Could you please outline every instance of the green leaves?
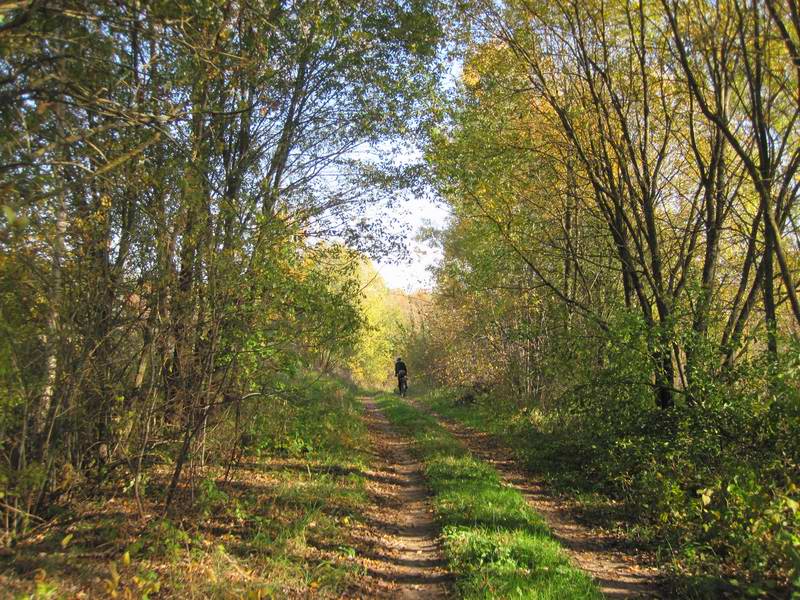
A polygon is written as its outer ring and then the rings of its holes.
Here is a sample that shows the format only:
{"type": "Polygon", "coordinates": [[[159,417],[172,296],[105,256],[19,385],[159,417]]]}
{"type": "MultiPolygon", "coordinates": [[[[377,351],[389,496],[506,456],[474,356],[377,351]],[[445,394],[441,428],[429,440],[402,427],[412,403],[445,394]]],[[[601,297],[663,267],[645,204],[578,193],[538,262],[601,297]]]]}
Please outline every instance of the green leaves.
{"type": "Polygon", "coordinates": [[[27,225],[29,221],[27,216],[18,214],[18,213],[13,207],[3,203],[0,207],[9,227],[23,227],[27,225]]]}

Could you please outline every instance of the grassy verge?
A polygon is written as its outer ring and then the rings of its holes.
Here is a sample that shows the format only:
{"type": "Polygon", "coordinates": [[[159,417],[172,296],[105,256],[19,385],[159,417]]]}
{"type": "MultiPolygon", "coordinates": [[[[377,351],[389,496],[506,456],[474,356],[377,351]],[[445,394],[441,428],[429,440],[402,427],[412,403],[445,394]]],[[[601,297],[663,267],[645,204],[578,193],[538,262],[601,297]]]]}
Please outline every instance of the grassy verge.
{"type": "Polygon", "coordinates": [[[427,393],[422,401],[436,412],[483,431],[495,434],[514,450],[521,463],[548,482],[551,488],[564,495],[584,520],[617,533],[620,539],[652,554],[667,574],[666,586],[675,597],[702,599],[753,597],[778,598],[800,597],[800,516],[798,487],[788,474],[796,470],[792,447],[785,442],[772,446],[773,441],[789,438],[777,426],[774,431],[754,425],[737,429],[736,420],[728,414],[722,428],[751,433],[750,444],[735,444],[718,433],[719,414],[682,412],[671,415],[667,427],[662,414],[641,413],[612,424],[597,418],[597,413],[573,414],[530,410],[493,395],[479,396],[473,404],[459,403],[457,391],[439,390],[427,393]]]}
{"type": "Polygon", "coordinates": [[[432,418],[416,410],[392,396],[385,395],[379,398],[379,405],[393,424],[414,438],[416,450],[424,463],[427,477],[435,496],[435,510],[443,531],[444,549],[451,571],[456,575],[459,594],[466,598],[514,598],[561,599],[602,598],[600,593],[588,576],[570,564],[564,551],[550,535],[541,517],[531,510],[519,492],[502,484],[496,471],[490,466],[474,458],[432,418]]]}
{"type": "Polygon", "coordinates": [[[166,518],[160,517],[160,499],[169,474],[167,466],[154,466],[148,471],[149,483],[144,501],[144,515],[139,514],[132,493],[123,480],[96,496],[75,498],[59,508],[61,516],[0,558],[0,598],[93,598],[97,597],[142,598],[262,598],[339,597],[358,576],[348,535],[350,524],[366,501],[362,471],[366,462],[367,436],[360,417],[361,405],[343,385],[331,380],[312,380],[297,388],[288,401],[276,400],[267,405],[252,405],[242,420],[247,426],[247,451],[226,476],[226,463],[233,441],[220,430],[231,425],[220,422],[215,444],[209,441],[207,467],[189,472],[174,511],[166,518]]]}
{"type": "Polygon", "coordinates": [[[573,444],[565,446],[564,440],[571,440],[568,431],[562,438],[544,432],[536,427],[536,415],[527,413],[517,408],[510,409],[502,403],[481,399],[472,403],[458,402],[459,394],[456,390],[439,389],[428,391],[420,398],[421,402],[442,416],[452,419],[477,430],[493,434],[511,449],[522,465],[546,481],[551,489],[574,502],[579,517],[587,523],[608,530],[614,530],[634,547],[644,548],[652,545],[649,533],[632,527],[630,507],[604,493],[600,486],[595,486],[585,472],[586,466],[591,463],[591,449],[577,447],[573,444]]]}
{"type": "Polygon", "coordinates": [[[458,391],[445,389],[427,391],[419,401],[440,415],[454,420],[478,430],[493,434],[506,443],[527,467],[544,476],[548,482],[561,491],[576,492],[578,488],[585,489],[585,480],[576,480],[576,469],[572,468],[564,468],[566,460],[570,467],[577,466],[584,462],[582,456],[564,456],[561,447],[552,438],[537,430],[531,421],[532,416],[519,409],[509,407],[502,403],[494,403],[481,397],[471,403],[460,402],[458,391]]]}

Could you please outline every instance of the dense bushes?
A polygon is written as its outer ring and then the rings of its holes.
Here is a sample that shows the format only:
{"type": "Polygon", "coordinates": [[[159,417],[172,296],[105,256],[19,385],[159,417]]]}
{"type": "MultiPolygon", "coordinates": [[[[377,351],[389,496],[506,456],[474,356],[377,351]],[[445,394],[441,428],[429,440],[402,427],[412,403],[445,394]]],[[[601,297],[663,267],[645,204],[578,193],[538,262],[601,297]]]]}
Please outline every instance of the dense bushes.
{"type": "MultiPolygon", "coordinates": [[[[582,497],[588,509],[608,510],[607,502],[623,503],[614,510],[632,537],[658,548],[661,559],[672,566],[676,586],[710,598],[727,589],[733,595],[768,593],[783,595],[791,589],[800,590],[800,489],[798,479],[800,424],[797,372],[792,365],[783,365],[780,379],[786,383],[776,397],[768,398],[743,380],[727,388],[727,395],[707,399],[701,407],[682,406],[666,412],[647,407],[626,387],[590,386],[563,400],[558,410],[521,409],[501,393],[482,397],[472,408],[456,404],[453,396],[440,398],[435,404],[442,410],[503,434],[534,471],[544,472],[562,491],[582,497]]],[[[755,364],[741,370],[757,375],[763,365],[755,364]]]]}
{"type": "Polygon", "coordinates": [[[326,457],[347,454],[364,443],[364,425],[360,418],[360,412],[351,392],[338,380],[312,372],[296,378],[286,392],[284,398],[276,398],[268,403],[268,410],[256,403],[243,415],[242,438],[248,441],[246,452],[250,454],[282,454],[292,457],[313,454],[318,461],[326,457]]]}

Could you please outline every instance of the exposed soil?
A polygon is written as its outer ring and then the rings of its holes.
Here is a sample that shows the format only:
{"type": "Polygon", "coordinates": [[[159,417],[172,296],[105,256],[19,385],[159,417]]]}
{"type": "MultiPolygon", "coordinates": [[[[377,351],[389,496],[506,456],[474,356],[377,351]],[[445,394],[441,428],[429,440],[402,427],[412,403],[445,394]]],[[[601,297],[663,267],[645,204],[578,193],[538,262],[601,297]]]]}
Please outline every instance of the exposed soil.
{"type": "Polygon", "coordinates": [[[429,493],[423,476],[421,463],[415,459],[409,449],[412,441],[395,431],[372,399],[364,396],[365,414],[373,455],[370,469],[366,472],[368,492],[372,501],[365,511],[365,522],[355,527],[353,532],[358,556],[366,574],[349,595],[366,598],[436,599],[450,597],[452,577],[448,572],[439,547],[438,530],[432,512],[429,493]]]}
{"type": "Polygon", "coordinates": [[[602,531],[598,531],[579,522],[556,496],[550,494],[534,474],[527,472],[518,465],[511,450],[494,436],[468,427],[434,413],[420,404],[410,401],[416,408],[432,415],[453,435],[459,439],[475,456],[496,468],[504,482],[522,493],[531,507],[543,516],[554,537],[564,546],[575,564],[593,578],[607,598],[663,598],[659,585],[659,573],[657,569],[645,564],[642,558],[620,547],[619,539],[602,531]]]}

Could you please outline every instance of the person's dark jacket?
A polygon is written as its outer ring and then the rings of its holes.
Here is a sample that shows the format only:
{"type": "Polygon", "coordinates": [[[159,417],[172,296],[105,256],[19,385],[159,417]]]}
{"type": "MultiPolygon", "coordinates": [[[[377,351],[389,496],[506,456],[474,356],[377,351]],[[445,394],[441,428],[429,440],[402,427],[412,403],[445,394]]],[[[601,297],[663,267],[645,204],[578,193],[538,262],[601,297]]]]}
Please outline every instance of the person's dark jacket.
{"type": "Polygon", "coordinates": [[[401,371],[405,371],[407,375],[407,368],[404,362],[402,361],[397,361],[395,364],[395,376],[399,376],[401,371]]]}

